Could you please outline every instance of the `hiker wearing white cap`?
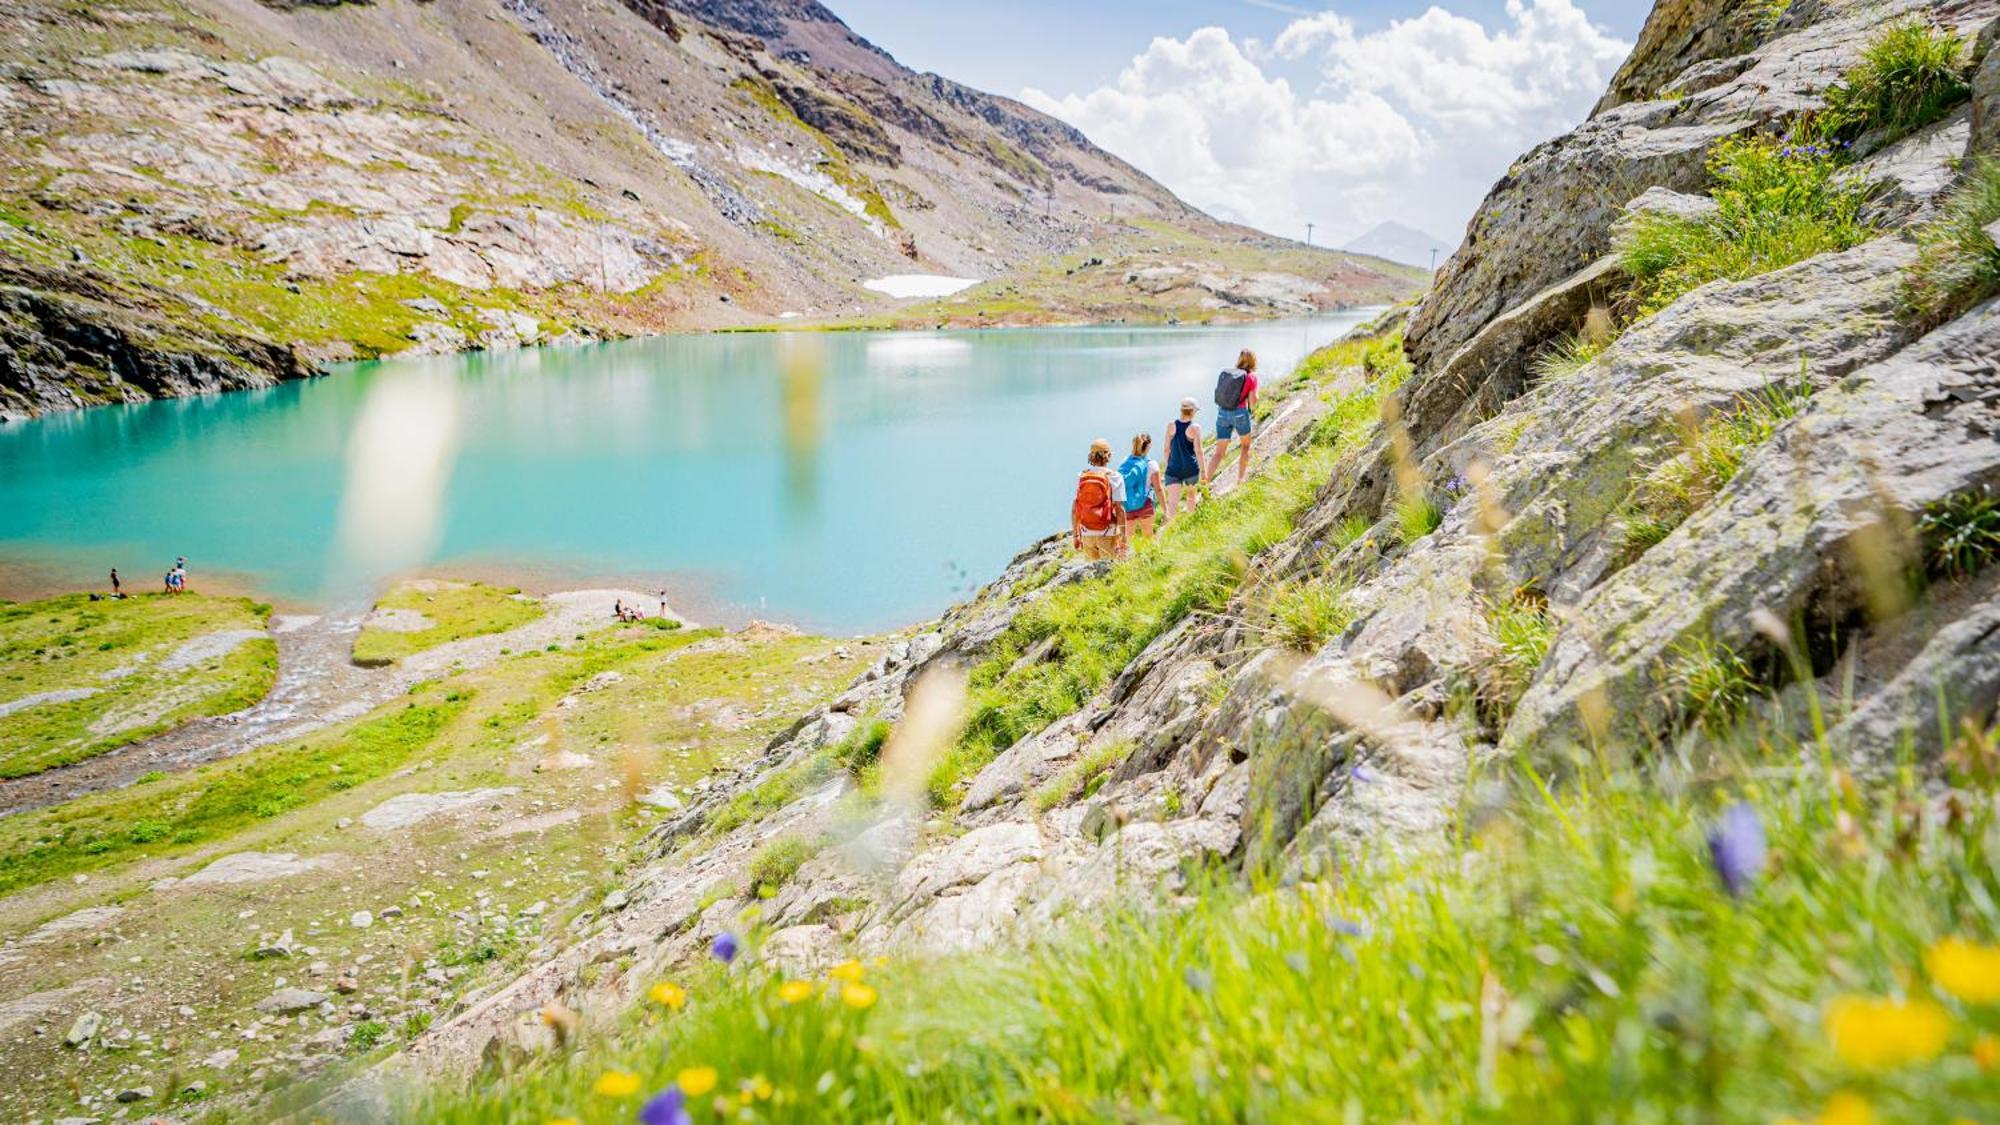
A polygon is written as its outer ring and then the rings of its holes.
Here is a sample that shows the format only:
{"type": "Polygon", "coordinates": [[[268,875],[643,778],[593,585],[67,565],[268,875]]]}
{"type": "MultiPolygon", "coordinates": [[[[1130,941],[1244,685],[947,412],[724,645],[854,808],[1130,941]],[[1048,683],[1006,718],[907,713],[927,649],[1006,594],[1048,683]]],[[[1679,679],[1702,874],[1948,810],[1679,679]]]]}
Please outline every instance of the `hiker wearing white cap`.
{"type": "Polygon", "coordinates": [[[1199,454],[1202,438],[1201,430],[1195,419],[1199,406],[1193,397],[1181,399],[1179,417],[1171,420],[1166,432],[1168,457],[1164,473],[1165,505],[1159,516],[1164,523],[1184,511],[1192,511],[1198,496],[1197,485],[1205,479],[1199,454]]]}

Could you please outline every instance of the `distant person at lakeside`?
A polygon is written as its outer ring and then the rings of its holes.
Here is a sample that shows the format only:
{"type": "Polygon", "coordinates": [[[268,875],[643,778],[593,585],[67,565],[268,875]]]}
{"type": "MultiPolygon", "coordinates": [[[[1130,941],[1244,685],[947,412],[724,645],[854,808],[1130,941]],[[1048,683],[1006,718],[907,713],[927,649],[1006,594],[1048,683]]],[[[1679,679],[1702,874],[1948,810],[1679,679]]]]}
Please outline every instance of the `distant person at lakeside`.
{"type": "Polygon", "coordinates": [[[1181,400],[1179,417],[1171,421],[1167,430],[1167,445],[1168,457],[1163,475],[1165,503],[1160,514],[1163,520],[1172,519],[1186,511],[1192,511],[1198,498],[1195,487],[1205,479],[1199,453],[1203,435],[1195,419],[1199,405],[1193,397],[1186,397],[1181,400]]]}
{"type": "Polygon", "coordinates": [[[1133,436],[1130,456],[1121,464],[1118,471],[1125,493],[1124,506],[1129,535],[1148,538],[1153,536],[1157,501],[1164,501],[1161,466],[1147,456],[1151,442],[1150,434],[1141,433],[1133,436]]]}
{"type": "Polygon", "coordinates": [[[1258,392],[1256,372],[1257,361],[1254,352],[1247,349],[1240,351],[1235,367],[1223,371],[1218,377],[1215,398],[1217,407],[1216,440],[1205,474],[1208,481],[1215,478],[1232,437],[1239,438],[1238,483],[1242,483],[1247,476],[1251,449],[1253,424],[1251,414],[1258,392]]]}
{"type": "Polygon", "coordinates": [[[122,597],[122,587],[120,577],[115,567],[110,570],[109,576],[112,594],[113,599],[122,597]]]}
{"type": "Polygon", "coordinates": [[[1072,504],[1071,527],[1074,546],[1092,561],[1114,559],[1124,547],[1127,520],[1124,483],[1120,474],[1110,469],[1111,447],[1109,441],[1099,438],[1091,443],[1085,469],[1080,471],[1072,504]]]}

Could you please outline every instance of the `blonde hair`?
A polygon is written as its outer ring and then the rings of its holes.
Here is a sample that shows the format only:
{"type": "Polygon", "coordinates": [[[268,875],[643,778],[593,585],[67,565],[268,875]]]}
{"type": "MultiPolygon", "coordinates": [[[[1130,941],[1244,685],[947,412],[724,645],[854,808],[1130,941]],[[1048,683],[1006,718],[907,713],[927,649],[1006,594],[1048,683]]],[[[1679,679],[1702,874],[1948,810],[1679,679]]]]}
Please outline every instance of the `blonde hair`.
{"type": "Polygon", "coordinates": [[[1246,372],[1254,372],[1257,365],[1257,359],[1255,353],[1247,348],[1239,352],[1236,366],[1246,372]]]}
{"type": "Polygon", "coordinates": [[[1142,432],[1134,436],[1132,440],[1132,455],[1137,456],[1142,456],[1150,449],[1151,438],[1150,434],[1142,432]]]}
{"type": "Polygon", "coordinates": [[[1099,438],[1093,441],[1091,445],[1088,457],[1088,463],[1095,466],[1101,466],[1108,465],[1111,455],[1111,446],[1108,440],[1099,438]]]}

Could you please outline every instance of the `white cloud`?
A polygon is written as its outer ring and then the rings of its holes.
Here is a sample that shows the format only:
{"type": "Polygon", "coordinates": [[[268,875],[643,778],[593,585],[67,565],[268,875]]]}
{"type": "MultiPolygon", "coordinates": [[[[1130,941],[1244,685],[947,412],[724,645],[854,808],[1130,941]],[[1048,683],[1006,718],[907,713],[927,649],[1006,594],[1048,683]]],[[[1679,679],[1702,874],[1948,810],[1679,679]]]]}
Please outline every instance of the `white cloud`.
{"type": "Polygon", "coordinates": [[[1581,120],[1631,46],[1594,27],[1571,0],[1509,0],[1507,25],[1495,30],[1438,8],[1365,34],[1334,10],[1293,20],[1267,49],[1251,41],[1240,45],[1221,27],[1202,28],[1183,39],[1157,38],[1109,86],[1059,99],[1032,88],[1023,100],[1072,123],[1203,209],[1293,236],[1309,221],[1338,236],[1354,235],[1380,219],[1394,218],[1448,237],[1456,235],[1486,190],[1519,152],[1581,120]],[[1313,89],[1301,93],[1281,71],[1305,71],[1313,89]]]}

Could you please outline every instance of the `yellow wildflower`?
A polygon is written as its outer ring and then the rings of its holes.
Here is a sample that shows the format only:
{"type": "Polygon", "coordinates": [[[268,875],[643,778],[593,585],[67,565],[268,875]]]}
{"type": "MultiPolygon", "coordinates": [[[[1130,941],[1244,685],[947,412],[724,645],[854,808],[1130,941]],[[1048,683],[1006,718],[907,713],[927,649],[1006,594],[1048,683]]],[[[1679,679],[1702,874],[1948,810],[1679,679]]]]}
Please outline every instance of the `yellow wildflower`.
{"type": "Polygon", "coordinates": [[[778,989],[779,998],[786,1004],[795,1004],[810,998],[814,992],[814,986],[811,982],[802,980],[790,980],[781,984],[778,989]]]}
{"type": "Polygon", "coordinates": [[[548,1125],[580,1125],[580,1120],[575,1117],[563,1117],[552,1119],[548,1125]]]}
{"type": "Polygon", "coordinates": [[[685,1005],[688,995],[684,988],[672,982],[661,981],[653,986],[648,993],[649,999],[671,1010],[678,1011],[685,1005]]]}
{"type": "Polygon", "coordinates": [[[833,967],[829,974],[833,979],[844,982],[860,982],[866,970],[860,961],[851,959],[833,967]]]}
{"type": "Polygon", "coordinates": [[[1942,1008],[1925,1000],[1911,1002],[1853,996],[1838,997],[1828,1008],[1824,1021],[1825,1031],[1838,1057],[1850,1065],[1862,1069],[1881,1069],[1932,1058],[1942,1052],[1949,1028],[1949,1018],[1942,1008]]]}
{"type": "Polygon", "coordinates": [[[1862,1097],[1850,1091],[1840,1091],[1830,1097],[1817,1121],[1817,1125],[1872,1125],[1876,1118],[1871,1105],[1862,1097]]]}
{"type": "Polygon", "coordinates": [[[873,1005],[878,997],[877,990],[866,984],[858,982],[852,982],[843,986],[841,993],[842,1001],[849,1007],[858,1010],[865,1010],[873,1005]]]}
{"type": "Polygon", "coordinates": [[[1973,1042],[1971,1054],[1976,1064],[1983,1070],[1990,1070],[2000,1063],[2000,1038],[1990,1034],[1982,1034],[1973,1042]]]}
{"type": "Polygon", "coordinates": [[[694,1067],[680,1070],[677,1076],[676,1083],[688,1097],[701,1097],[714,1089],[718,1080],[718,1073],[714,1067],[694,1067]]]}
{"type": "Polygon", "coordinates": [[[772,1098],[774,1090],[772,1083],[761,1073],[752,1077],[747,1085],[749,1090],[757,1100],[768,1100],[772,1098]]]}
{"type": "Polygon", "coordinates": [[[1937,942],[1926,955],[1925,963],[1933,981],[1946,992],[1969,1004],[2000,1004],[2000,946],[1981,945],[1958,937],[1950,937],[1937,942]]]}
{"type": "Polygon", "coordinates": [[[598,1078],[593,1087],[595,1093],[602,1096],[616,1098],[628,1097],[638,1092],[641,1084],[640,1079],[636,1074],[622,1071],[608,1071],[598,1078]]]}

